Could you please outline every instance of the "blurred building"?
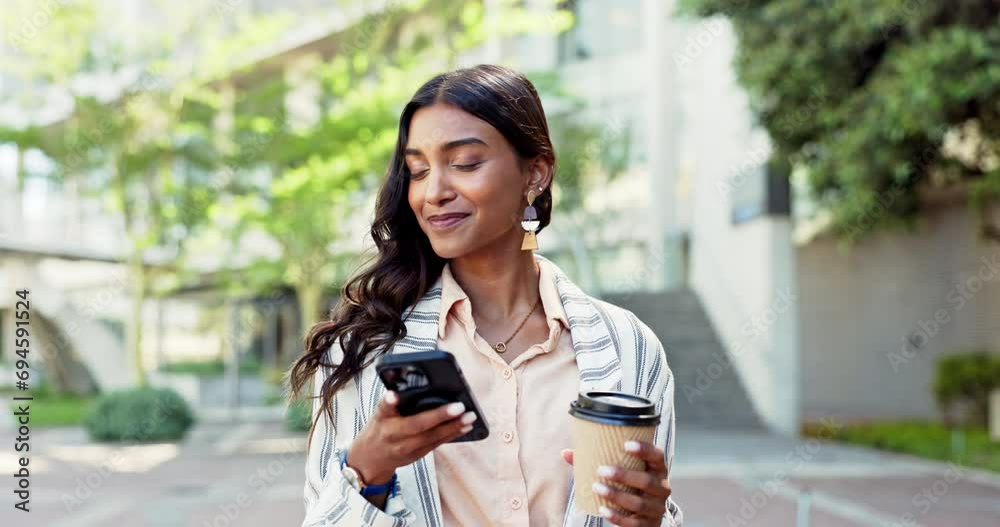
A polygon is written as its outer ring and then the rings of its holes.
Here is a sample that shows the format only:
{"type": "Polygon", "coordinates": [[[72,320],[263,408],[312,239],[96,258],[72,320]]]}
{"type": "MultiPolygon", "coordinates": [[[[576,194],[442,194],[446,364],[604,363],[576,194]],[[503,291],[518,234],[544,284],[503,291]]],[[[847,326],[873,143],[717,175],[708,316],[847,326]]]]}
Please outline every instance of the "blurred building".
{"type": "MultiPolygon", "coordinates": [[[[767,136],[757,125],[730,66],[736,43],[725,20],[684,20],[673,15],[673,0],[574,0],[564,4],[575,13],[576,25],[567,33],[491,39],[485,46],[458,58],[461,66],[487,62],[510,63],[528,72],[553,71],[588,102],[587,116],[604,125],[608,134],[633,137],[628,169],[585,203],[595,217],[586,234],[560,228],[558,217],[540,239],[543,250],[590,290],[633,310],[661,336],[677,379],[677,414],[682,426],[763,427],[794,435],[803,419],[931,418],[937,415],[930,386],[936,357],[977,346],[1000,351],[1000,249],[976,241],[973,218],[963,199],[941,201],[919,232],[878,234],[846,252],[824,232],[802,189],[772,179],[762,167],[770,152],[767,136]]],[[[4,235],[0,240],[0,258],[11,289],[18,286],[10,269],[20,269],[20,282],[34,284],[39,299],[70,298],[77,287],[68,277],[83,277],[81,262],[112,262],[122,254],[114,242],[122,229],[90,200],[48,183],[29,181],[22,192],[13,192],[12,151],[0,149],[0,179],[4,235]],[[43,264],[51,260],[68,263],[48,273],[43,264]]],[[[346,15],[330,26],[309,26],[262,55],[247,75],[283,75],[292,80],[301,69],[337,54],[352,25],[346,15]]],[[[209,345],[210,335],[200,345],[190,330],[166,330],[153,336],[151,357],[209,345]]],[[[121,311],[102,306],[92,325],[120,335],[121,311]]],[[[87,288],[87,298],[109,281],[114,271],[101,270],[87,288]]],[[[291,107],[308,109],[309,90],[302,90],[287,101],[291,107]]],[[[375,3],[353,17],[371,16],[390,3],[375,3]]],[[[368,217],[360,217],[351,230],[364,234],[368,217]]],[[[148,315],[154,326],[163,307],[153,304],[148,315]]],[[[42,307],[42,312],[59,321],[60,310],[42,307]]],[[[5,333],[13,320],[8,308],[3,314],[5,333]]],[[[126,300],[121,294],[107,305],[126,300]]]]}

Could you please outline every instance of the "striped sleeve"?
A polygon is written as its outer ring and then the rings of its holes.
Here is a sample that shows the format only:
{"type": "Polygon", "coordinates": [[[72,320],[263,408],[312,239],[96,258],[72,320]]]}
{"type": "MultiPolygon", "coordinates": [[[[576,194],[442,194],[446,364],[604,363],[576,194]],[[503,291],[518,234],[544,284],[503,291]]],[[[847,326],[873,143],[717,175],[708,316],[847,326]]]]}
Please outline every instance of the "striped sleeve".
{"type": "MultiPolygon", "coordinates": [[[[336,394],[332,401],[334,418],[334,423],[324,414],[317,423],[306,459],[304,492],[305,516],[302,527],[405,527],[413,524],[414,514],[407,509],[400,492],[387,500],[384,512],[374,506],[356,491],[341,474],[339,460],[352,435],[350,431],[338,437],[336,423],[341,422],[338,410],[355,406],[341,399],[356,392],[353,381],[336,394]]],[[[327,374],[321,366],[313,378],[313,395],[318,395],[327,374]]],[[[320,398],[313,400],[312,417],[316,417],[321,408],[320,398]]]]}
{"type": "MultiPolygon", "coordinates": [[[[676,430],[674,407],[674,377],[666,361],[665,352],[660,342],[652,332],[647,330],[650,340],[649,344],[655,349],[654,362],[659,365],[658,376],[666,377],[661,391],[660,389],[657,403],[661,416],[661,420],[654,437],[654,443],[664,451],[669,480],[674,458],[676,430]]],[[[672,495],[667,501],[667,510],[661,525],[665,527],[680,527],[683,522],[683,513],[672,495]]]]}
{"type": "MultiPolygon", "coordinates": [[[[634,350],[634,353],[621,353],[623,376],[626,388],[634,389],[634,393],[645,396],[656,403],[661,419],[654,436],[654,443],[663,450],[669,479],[674,457],[676,432],[674,408],[674,377],[668,364],[665,349],[653,330],[630,311],[599,301],[594,303],[604,315],[612,335],[616,335],[616,349],[634,350]],[[620,349],[618,340],[627,347],[620,349]]],[[[661,527],[681,527],[684,513],[671,496],[666,503],[667,511],[661,523],[661,527]]]]}

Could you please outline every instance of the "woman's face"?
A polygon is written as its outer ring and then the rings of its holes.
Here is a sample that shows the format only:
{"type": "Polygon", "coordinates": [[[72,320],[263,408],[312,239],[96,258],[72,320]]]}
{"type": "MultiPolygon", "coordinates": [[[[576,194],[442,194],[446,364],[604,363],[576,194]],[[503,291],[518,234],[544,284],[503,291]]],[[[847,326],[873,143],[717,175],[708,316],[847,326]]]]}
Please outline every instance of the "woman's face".
{"type": "Polygon", "coordinates": [[[511,245],[519,244],[524,232],[519,225],[529,184],[536,189],[548,181],[541,182],[541,175],[547,173],[544,161],[523,162],[501,133],[486,122],[449,104],[439,103],[419,109],[412,118],[405,148],[405,159],[410,175],[408,201],[420,226],[438,255],[446,259],[459,257],[508,238],[511,245]]]}

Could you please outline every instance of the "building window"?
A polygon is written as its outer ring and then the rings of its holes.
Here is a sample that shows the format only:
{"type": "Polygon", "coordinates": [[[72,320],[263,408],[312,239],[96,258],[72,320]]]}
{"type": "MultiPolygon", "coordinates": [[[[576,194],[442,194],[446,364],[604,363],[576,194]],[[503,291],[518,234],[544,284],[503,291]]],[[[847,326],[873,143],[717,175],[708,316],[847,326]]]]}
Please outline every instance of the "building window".
{"type": "Polygon", "coordinates": [[[642,46],[642,0],[568,0],[563,4],[563,8],[572,12],[575,20],[573,27],[560,36],[559,55],[559,62],[563,64],[587,60],[593,58],[616,55],[638,49],[642,46]]]}

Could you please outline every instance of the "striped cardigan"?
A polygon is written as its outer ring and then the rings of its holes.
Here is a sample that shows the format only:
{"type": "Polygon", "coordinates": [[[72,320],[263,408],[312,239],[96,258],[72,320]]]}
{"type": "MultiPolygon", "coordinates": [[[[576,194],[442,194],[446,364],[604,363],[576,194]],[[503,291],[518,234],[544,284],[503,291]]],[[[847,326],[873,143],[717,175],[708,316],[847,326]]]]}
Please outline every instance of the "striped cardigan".
{"type": "MultiPolygon", "coordinates": [[[[443,521],[432,453],[409,465],[397,469],[398,493],[387,499],[384,510],[379,510],[353,489],[339,471],[339,459],[373,413],[383,392],[383,386],[377,378],[374,367],[369,367],[339,391],[332,400],[334,424],[325,417],[319,420],[307,455],[304,494],[306,514],[303,526],[382,527],[442,527],[443,521]]],[[[674,385],[663,347],[652,331],[629,311],[586,295],[550,262],[554,269],[558,291],[566,313],[580,376],[580,390],[610,390],[634,393],[655,400],[662,417],[653,441],[666,452],[667,467],[671,466],[674,450],[674,385]]],[[[442,282],[438,281],[421,299],[404,314],[407,336],[395,344],[389,353],[403,353],[436,349],[442,282]]],[[[562,527],[597,527],[610,525],[601,518],[584,514],[574,507],[574,488],[572,484],[562,527]]],[[[671,498],[662,526],[680,526],[683,514],[671,498]]],[[[314,396],[328,373],[321,368],[314,379],[314,396]]],[[[342,360],[341,346],[335,345],[330,349],[332,364],[342,360]]],[[[313,407],[313,417],[321,409],[317,398],[313,407]]]]}

